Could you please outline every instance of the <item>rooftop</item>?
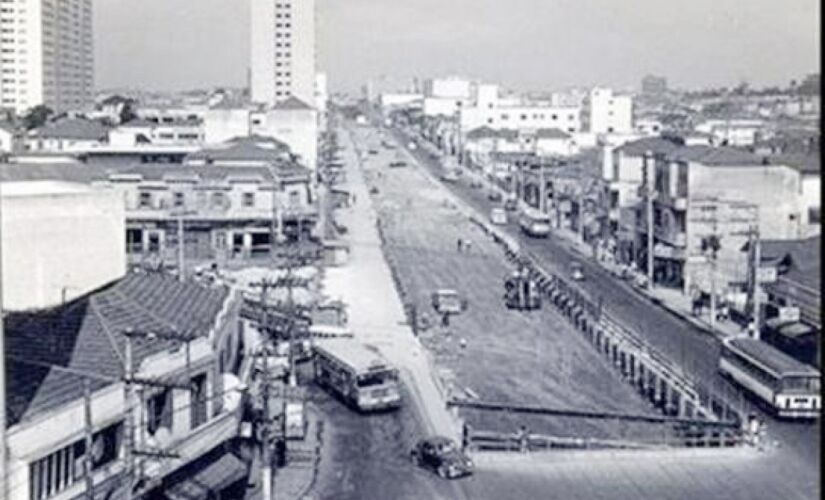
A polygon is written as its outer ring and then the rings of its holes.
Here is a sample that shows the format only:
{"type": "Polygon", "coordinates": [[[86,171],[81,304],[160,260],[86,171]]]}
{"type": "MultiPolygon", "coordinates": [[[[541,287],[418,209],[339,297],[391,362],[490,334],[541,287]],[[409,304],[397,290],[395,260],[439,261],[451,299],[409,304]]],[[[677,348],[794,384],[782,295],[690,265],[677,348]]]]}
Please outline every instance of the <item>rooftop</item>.
{"type": "Polygon", "coordinates": [[[756,166],[765,165],[763,158],[750,152],[732,147],[718,147],[703,145],[694,145],[690,146],[682,146],[674,149],[666,155],[672,160],[698,163],[709,166],[756,166]]]}
{"type": "Polygon", "coordinates": [[[272,107],[273,110],[310,110],[314,109],[314,108],[296,97],[292,96],[285,100],[275,103],[272,107]]]}
{"type": "Polygon", "coordinates": [[[571,135],[557,128],[541,128],[536,131],[536,137],[542,139],[567,139],[571,137],[571,135]]]}
{"type": "Polygon", "coordinates": [[[648,152],[655,154],[668,154],[680,147],[678,144],[672,140],[659,137],[648,137],[628,142],[616,149],[628,156],[642,156],[648,152]]]}
{"type": "Polygon", "coordinates": [[[50,138],[61,139],[98,141],[105,140],[108,136],[108,127],[97,121],[84,118],[62,118],[55,121],[49,122],[31,132],[30,135],[39,138],[49,139],[50,138]]]}
{"type": "Polygon", "coordinates": [[[736,337],[727,339],[730,345],[756,360],[778,374],[789,374],[815,376],[821,375],[814,367],[804,364],[781,351],[762,341],[757,339],[741,337],[736,337]]]}
{"type": "MultiPolygon", "coordinates": [[[[129,274],[120,280],[65,305],[47,310],[6,314],[4,322],[6,338],[7,384],[7,418],[11,426],[82,397],[81,375],[89,375],[93,392],[115,383],[122,377],[125,336],[121,333],[128,329],[178,332],[183,335],[202,336],[207,335],[228,297],[228,291],[223,288],[207,288],[192,282],[180,282],[174,277],[157,274],[129,274]]],[[[133,355],[136,362],[171,348],[171,341],[137,339],[133,345],[133,355]]]]}
{"type": "Polygon", "coordinates": [[[0,191],[3,197],[19,197],[86,193],[90,192],[90,188],[84,184],[73,182],[46,180],[34,180],[29,181],[3,182],[0,191]]]}
{"type": "Polygon", "coordinates": [[[800,240],[762,240],[760,248],[762,261],[776,261],[781,266],[780,275],[785,279],[819,291],[821,283],[820,270],[821,236],[814,236],[809,238],[800,240]]]}

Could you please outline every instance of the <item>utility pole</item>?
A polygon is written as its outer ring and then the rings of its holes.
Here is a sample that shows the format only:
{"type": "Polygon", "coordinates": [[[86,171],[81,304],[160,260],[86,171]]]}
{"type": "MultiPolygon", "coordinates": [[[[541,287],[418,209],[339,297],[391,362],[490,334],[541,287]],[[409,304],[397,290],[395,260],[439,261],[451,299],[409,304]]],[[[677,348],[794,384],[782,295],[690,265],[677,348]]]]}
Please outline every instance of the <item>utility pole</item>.
{"type": "Polygon", "coordinates": [[[136,427],[134,421],[134,410],[141,412],[141,407],[134,402],[135,385],[182,389],[192,391],[191,378],[189,362],[189,349],[188,344],[193,338],[182,335],[176,332],[152,332],[129,329],[123,332],[126,339],[124,358],[124,375],[125,405],[124,436],[123,440],[126,483],[126,499],[131,500],[135,499],[135,489],[137,482],[135,467],[135,457],[140,456],[159,458],[179,458],[179,454],[161,450],[139,449],[136,445],[136,427]],[[173,383],[156,379],[136,377],[135,372],[133,354],[133,341],[134,337],[180,341],[187,343],[186,380],[185,384],[173,383]]]}
{"type": "Polygon", "coordinates": [[[539,208],[540,212],[547,213],[546,206],[546,187],[545,172],[544,165],[539,161],[539,197],[540,195],[539,208]]]}
{"type": "Polygon", "coordinates": [[[272,462],[270,442],[270,415],[269,410],[270,384],[268,368],[268,352],[264,347],[263,358],[264,371],[263,376],[263,417],[259,448],[261,462],[262,484],[262,494],[263,500],[272,500],[273,496],[273,483],[272,462]]]}
{"type": "Polygon", "coordinates": [[[654,188],[655,176],[655,166],[653,163],[653,153],[649,151],[644,154],[645,174],[645,191],[647,219],[647,287],[650,292],[654,287],[654,220],[653,213],[654,207],[653,203],[656,195],[654,188]]]}
{"type": "Polygon", "coordinates": [[[753,302],[753,319],[754,327],[753,334],[755,339],[759,340],[761,336],[760,328],[761,328],[760,322],[761,318],[760,305],[760,282],[759,273],[761,261],[761,246],[759,229],[756,225],[751,233],[753,236],[753,257],[754,279],[753,302]]]}
{"type": "Polygon", "coordinates": [[[84,459],[85,495],[87,500],[94,500],[94,482],[92,474],[93,464],[92,450],[93,444],[92,402],[91,395],[91,384],[89,378],[84,378],[83,382],[84,390],[83,394],[84,398],[84,418],[85,450],[84,459]]]}

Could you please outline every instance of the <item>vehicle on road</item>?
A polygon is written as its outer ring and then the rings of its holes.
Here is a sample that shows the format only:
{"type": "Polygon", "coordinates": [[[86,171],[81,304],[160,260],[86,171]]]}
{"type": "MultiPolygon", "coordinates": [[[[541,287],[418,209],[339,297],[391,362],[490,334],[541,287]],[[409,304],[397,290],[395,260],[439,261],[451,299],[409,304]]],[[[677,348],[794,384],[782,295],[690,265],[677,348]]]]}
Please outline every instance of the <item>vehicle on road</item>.
{"type": "Polygon", "coordinates": [[[432,305],[438,314],[458,314],[467,309],[467,301],[461,298],[457,291],[450,289],[440,289],[432,293],[431,299],[432,305]]]}
{"type": "Polygon", "coordinates": [[[419,441],[410,452],[412,462],[419,467],[427,468],[437,473],[439,477],[446,479],[452,479],[473,474],[474,464],[458,447],[455,442],[448,438],[439,436],[434,436],[419,441]]]}
{"type": "Polygon", "coordinates": [[[512,212],[514,212],[518,210],[518,200],[515,198],[509,198],[504,201],[504,206],[505,210],[512,212]]]}
{"type": "Polygon", "coordinates": [[[538,284],[529,274],[525,268],[514,272],[504,280],[504,300],[507,308],[525,311],[533,310],[541,308],[541,295],[538,284]]]}
{"type": "Polygon", "coordinates": [[[389,164],[389,168],[402,168],[407,166],[406,162],[402,160],[395,160],[389,164]]]}
{"type": "Polygon", "coordinates": [[[723,340],[719,366],[719,371],[768,405],[779,417],[794,418],[815,418],[820,415],[821,405],[821,397],[820,393],[821,373],[812,366],[804,364],[764,342],[750,337],[732,337],[723,340]]]}
{"type": "Polygon", "coordinates": [[[411,141],[408,144],[408,149],[413,150],[417,149],[417,145],[415,142],[411,141]]]}
{"type": "Polygon", "coordinates": [[[490,216],[490,220],[493,224],[500,225],[506,225],[508,221],[507,212],[501,207],[495,207],[491,209],[490,216]]]}
{"type": "Polygon", "coordinates": [[[285,437],[288,439],[305,439],[307,424],[304,405],[302,402],[287,402],[285,405],[285,412],[284,416],[285,422],[285,437]]]}
{"type": "Polygon", "coordinates": [[[320,386],[330,390],[350,406],[362,412],[378,411],[399,408],[402,404],[398,378],[398,370],[391,366],[388,362],[374,347],[365,345],[352,338],[317,339],[315,346],[315,380],[320,386]]]}
{"type": "Polygon", "coordinates": [[[581,263],[577,262],[573,262],[571,265],[571,278],[575,281],[580,281],[584,280],[584,276],[583,269],[581,263]]]}
{"type": "Polygon", "coordinates": [[[502,201],[502,197],[501,193],[497,190],[496,189],[492,189],[488,192],[488,196],[487,196],[490,201],[498,202],[502,201]]]}
{"type": "Polygon", "coordinates": [[[441,180],[448,182],[457,182],[459,178],[457,171],[453,169],[444,169],[441,174],[441,180]]]}
{"type": "Polygon", "coordinates": [[[481,180],[475,177],[471,177],[469,184],[470,187],[476,189],[480,188],[484,185],[483,184],[481,180]]]}
{"type": "Polygon", "coordinates": [[[269,349],[264,352],[257,352],[254,359],[253,368],[257,376],[262,376],[267,372],[269,380],[285,380],[289,373],[290,366],[287,354],[275,349],[269,349]]]}
{"type": "Polygon", "coordinates": [[[379,152],[375,149],[369,149],[368,152],[371,155],[377,155],[378,153],[379,152]]]}
{"type": "Polygon", "coordinates": [[[547,237],[550,233],[550,216],[534,208],[525,206],[522,210],[519,219],[519,224],[523,232],[529,236],[539,238],[547,237]]]}

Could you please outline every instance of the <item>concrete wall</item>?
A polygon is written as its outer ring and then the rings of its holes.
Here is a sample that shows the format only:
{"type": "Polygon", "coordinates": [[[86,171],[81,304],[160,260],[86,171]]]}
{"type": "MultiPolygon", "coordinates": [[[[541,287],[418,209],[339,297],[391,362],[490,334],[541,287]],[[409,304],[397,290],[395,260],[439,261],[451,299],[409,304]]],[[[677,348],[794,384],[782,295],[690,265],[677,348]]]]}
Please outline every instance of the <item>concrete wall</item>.
{"type": "Polygon", "coordinates": [[[246,109],[210,109],[204,113],[204,140],[207,145],[221,144],[232,138],[245,136],[249,135],[250,125],[250,111],[246,109]]]}
{"type": "Polygon", "coordinates": [[[126,270],[124,200],[117,193],[91,189],[67,183],[47,182],[3,183],[3,213],[2,224],[4,307],[12,311],[53,306],[61,303],[64,295],[67,301],[89,292],[123,276],[126,270]]]}
{"type": "Polygon", "coordinates": [[[318,129],[317,112],[313,109],[304,109],[302,110],[270,110],[265,113],[255,114],[256,118],[260,118],[261,123],[257,125],[253,124],[250,128],[250,133],[256,135],[262,135],[275,138],[287,144],[293,153],[301,158],[299,162],[311,170],[316,170],[318,129]]]}

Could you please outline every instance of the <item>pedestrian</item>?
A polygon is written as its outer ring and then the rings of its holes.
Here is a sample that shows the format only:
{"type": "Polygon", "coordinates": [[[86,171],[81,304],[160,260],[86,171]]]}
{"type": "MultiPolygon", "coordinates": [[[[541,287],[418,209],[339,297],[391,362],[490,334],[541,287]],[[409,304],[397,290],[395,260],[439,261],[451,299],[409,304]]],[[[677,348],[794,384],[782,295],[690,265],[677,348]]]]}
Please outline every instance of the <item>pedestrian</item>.
{"type": "Polygon", "coordinates": [[[441,325],[444,327],[448,327],[449,325],[449,314],[445,312],[445,313],[442,314],[442,318],[441,325]]]}
{"type": "Polygon", "coordinates": [[[457,241],[457,250],[460,254],[462,252],[463,244],[463,242],[461,238],[458,238],[457,241]]]}
{"type": "Polygon", "coordinates": [[[468,424],[464,423],[462,425],[462,451],[466,451],[470,444],[470,429],[468,424]]]}
{"type": "Polygon", "coordinates": [[[527,427],[524,425],[522,425],[519,430],[518,436],[519,442],[519,449],[521,453],[527,453],[529,450],[529,433],[527,427]]]}

